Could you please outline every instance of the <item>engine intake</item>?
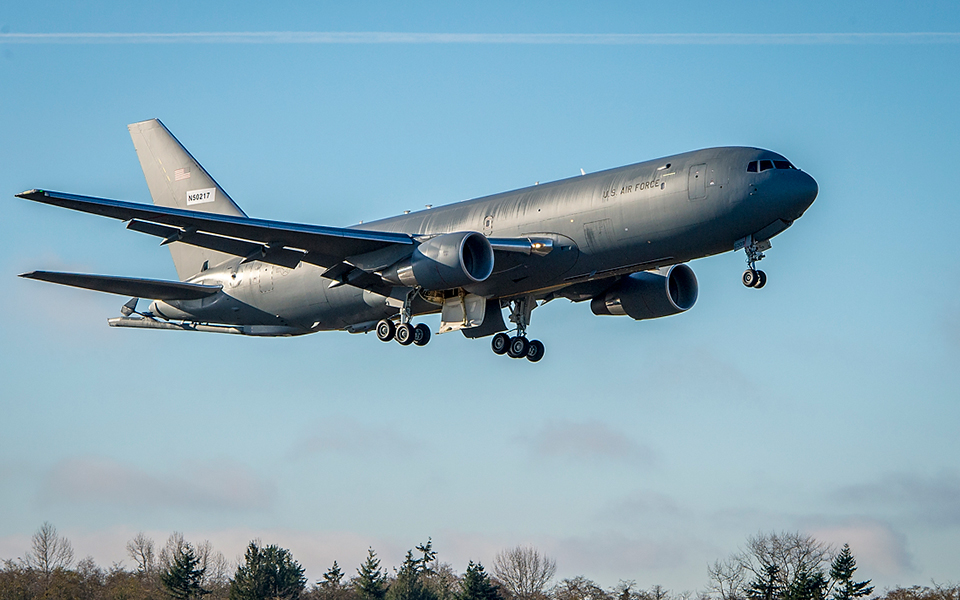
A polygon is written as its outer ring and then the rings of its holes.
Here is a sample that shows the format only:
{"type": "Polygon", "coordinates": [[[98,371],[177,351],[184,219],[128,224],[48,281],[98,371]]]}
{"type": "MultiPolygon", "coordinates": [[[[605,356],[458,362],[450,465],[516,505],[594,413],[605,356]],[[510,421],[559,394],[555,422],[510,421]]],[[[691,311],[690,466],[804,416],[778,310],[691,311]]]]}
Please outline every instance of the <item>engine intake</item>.
{"type": "Polygon", "coordinates": [[[626,315],[637,320],[657,318],[680,313],[690,309],[696,302],[698,295],[698,282],[692,269],[683,263],[658,272],[645,272],[635,273],[622,279],[610,289],[591,300],[591,310],[596,315],[626,315]]]}
{"type": "Polygon", "coordinates": [[[409,287],[421,287],[428,290],[443,290],[463,287],[486,280],[492,273],[494,266],[494,253],[491,245],[485,236],[477,232],[459,232],[439,235],[420,243],[411,256],[388,268],[383,274],[384,279],[394,284],[409,287]]]}

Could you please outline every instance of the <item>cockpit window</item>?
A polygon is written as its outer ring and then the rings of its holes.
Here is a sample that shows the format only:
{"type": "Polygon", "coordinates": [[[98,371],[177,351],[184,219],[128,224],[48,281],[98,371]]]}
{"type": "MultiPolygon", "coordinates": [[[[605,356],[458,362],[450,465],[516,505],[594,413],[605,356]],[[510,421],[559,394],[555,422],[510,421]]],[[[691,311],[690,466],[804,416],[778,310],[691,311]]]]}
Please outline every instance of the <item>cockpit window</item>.
{"type": "Polygon", "coordinates": [[[773,169],[774,167],[772,160],[760,160],[760,170],[761,172],[766,170],[773,169]]]}
{"type": "Polygon", "coordinates": [[[773,160],[776,169],[796,169],[789,161],[783,160],[773,160]]]}
{"type": "Polygon", "coordinates": [[[749,163],[747,168],[747,172],[758,172],[758,161],[753,161],[749,163]]]}

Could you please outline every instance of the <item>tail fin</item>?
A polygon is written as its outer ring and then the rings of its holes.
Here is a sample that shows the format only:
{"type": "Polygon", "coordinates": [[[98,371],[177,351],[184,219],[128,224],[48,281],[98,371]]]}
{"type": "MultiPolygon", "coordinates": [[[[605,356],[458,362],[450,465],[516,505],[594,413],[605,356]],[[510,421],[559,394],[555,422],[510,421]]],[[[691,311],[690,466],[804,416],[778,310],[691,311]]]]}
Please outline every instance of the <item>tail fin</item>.
{"type": "MultiPolygon", "coordinates": [[[[154,205],[235,216],[246,217],[244,213],[157,118],[128,126],[154,205]]],[[[234,257],[230,255],[181,243],[171,243],[169,247],[179,278],[184,280],[207,268],[234,257]]]]}

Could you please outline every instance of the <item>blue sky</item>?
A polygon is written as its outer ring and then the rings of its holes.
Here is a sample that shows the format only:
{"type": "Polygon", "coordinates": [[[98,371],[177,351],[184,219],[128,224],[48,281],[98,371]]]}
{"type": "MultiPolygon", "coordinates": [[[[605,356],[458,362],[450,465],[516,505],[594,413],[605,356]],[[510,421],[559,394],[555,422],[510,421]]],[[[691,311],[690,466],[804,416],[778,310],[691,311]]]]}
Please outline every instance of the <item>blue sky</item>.
{"type": "MultiPolygon", "coordinates": [[[[673,43],[377,43],[210,43],[13,38],[0,36],[0,186],[6,250],[0,261],[0,514],[0,558],[23,555],[33,531],[47,519],[102,564],[124,559],[123,546],[140,529],[161,541],[175,529],[235,557],[253,537],[290,547],[314,579],[335,559],[352,569],[371,545],[393,566],[407,549],[432,535],[441,558],[460,570],[514,544],[533,544],[558,560],[559,576],[585,575],[609,586],[624,578],[686,591],[705,587],[707,564],[730,553],[757,531],[798,529],[855,550],[862,574],[882,586],[956,580],[955,550],[960,537],[960,270],[956,245],[960,47],[956,36],[925,44],[923,37],[821,38],[801,45],[775,35],[750,43],[708,43],[695,35],[673,43]],[[771,281],[761,293],[742,288],[743,255],[732,253],[693,262],[702,289],[696,308],[680,316],[646,322],[594,317],[587,306],[554,302],[533,313],[532,334],[547,343],[547,357],[537,366],[498,358],[481,342],[450,333],[415,351],[340,332],[277,340],[109,329],[124,298],[19,280],[17,272],[52,269],[164,278],[176,277],[167,251],[113,221],[27,203],[12,195],[36,187],[146,202],[150,199],[125,125],[158,116],[251,216],[330,225],[347,224],[704,147],[747,144],[779,151],[819,180],[820,197],[807,214],[779,238],[763,264],[771,281]]],[[[1,33],[366,32],[520,34],[759,34],[960,32],[958,2],[758,3],[754,2],[394,4],[193,3],[35,2],[0,10],[1,33]]]]}

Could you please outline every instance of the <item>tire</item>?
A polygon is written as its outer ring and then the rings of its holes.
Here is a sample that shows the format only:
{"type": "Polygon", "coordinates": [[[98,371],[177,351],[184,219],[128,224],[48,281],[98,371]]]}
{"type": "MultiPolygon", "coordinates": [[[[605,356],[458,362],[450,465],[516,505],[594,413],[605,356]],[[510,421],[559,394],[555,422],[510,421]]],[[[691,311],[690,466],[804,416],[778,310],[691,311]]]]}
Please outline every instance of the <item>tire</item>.
{"type": "Polygon", "coordinates": [[[743,285],[749,288],[755,287],[757,283],[758,279],[758,272],[752,269],[748,269],[744,271],[742,277],[742,281],[743,285]]]}
{"type": "Polygon", "coordinates": [[[398,343],[404,346],[410,345],[414,340],[414,327],[408,323],[405,323],[397,326],[396,331],[395,338],[398,343]]]}
{"type": "Polygon", "coordinates": [[[757,273],[758,277],[757,282],[754,286],[755,289],[759,289],[764,287],[767,281],[767,277],[764,271],[758,269],[757,273]]]}
{"type": "Polygon", "coordinates": [[[540,361],[544,355],[544,344],[538,340],[531,340],[529,343],[526,355],[527,360],[534,363],[540,361]]]}
{"type": "Polygon", "coordinates": [[[413,343],[418,346],[424,346],[431,340],[431,332],[429,326],[424,323],[420,323],[414,328],[413,337],[413,343]]]}
{"type": "Polygon", "coordinates": [[[496,333],[491,342],[491,347],[494,353],[498,355],[502,355],[508,351],[510,341],[510,337],[505,333],[496,333]]]}
{"type": "Polygon", "coordinates": [[[526,356],[529,345],[528,341],[525,337],[517,336],[510,339],[509,349],[507,353],[511,358],[522,358],[526,356]]]}
{"type": "Polygon", "coordinates": [[[376,334],[379,339],[384,342],[388,342],[393,339],[396,331],[396,327],[392,321],[388,319],[383,319],[377,323],[376,330],[376,334]]]}

